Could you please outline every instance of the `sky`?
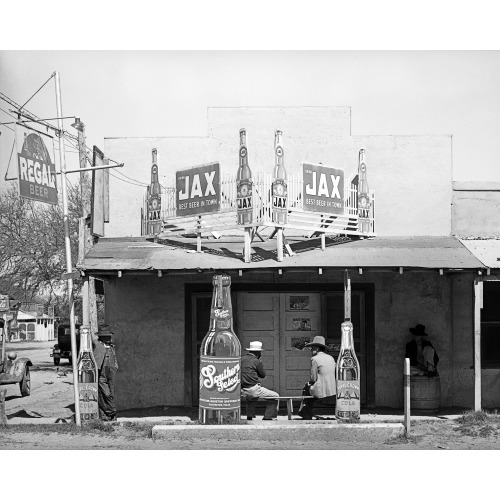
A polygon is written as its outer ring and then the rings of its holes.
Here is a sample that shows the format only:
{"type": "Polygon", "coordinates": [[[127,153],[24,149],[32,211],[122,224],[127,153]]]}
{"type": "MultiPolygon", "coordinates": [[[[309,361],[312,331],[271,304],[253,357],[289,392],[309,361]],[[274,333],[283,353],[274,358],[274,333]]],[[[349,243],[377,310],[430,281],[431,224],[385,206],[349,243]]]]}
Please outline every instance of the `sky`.
{"type": "MultiPolygon", "coordinates": [[[[88,146],[96,145],[103,150],[105,137],[182,136],[202,136],[207,134],[207,107],[215,106],[351,106],[353,135],[402,135],[445,134],[453,136],[453,181],[500,181],[500,167],[495,145],[500,135],[500,51],[441,51],[437,50],[347,51],[326,50],[284,51],[259,50],[253,51],[201,51],[104,50],[76,51],[0,50],[0,92],[23,105],[56,70],[60,75],[63,116],[80,116],[84,123],[88,146]]],[[[54,80],[52,78],[25,107],[41,118],[57,117],[54,80]]],[[[5,126],[0,126],[0,177],[3,181],[15,134],[5,126]]],[[[66,152],[67,166],[77,168],[78,153],[68,148],[66,152]]],[[[6,112],[12,107],[0,100],[1,122],[13,121],[6,112]]],[[[70,119],[64,121],[65,128],[76,136],[70,119]]],[[[10,162],[9,177],[15,175],[15,162],[10,162]]],[[[134,178],[134,172],[126,171],[127,175],[134,178]]]]}

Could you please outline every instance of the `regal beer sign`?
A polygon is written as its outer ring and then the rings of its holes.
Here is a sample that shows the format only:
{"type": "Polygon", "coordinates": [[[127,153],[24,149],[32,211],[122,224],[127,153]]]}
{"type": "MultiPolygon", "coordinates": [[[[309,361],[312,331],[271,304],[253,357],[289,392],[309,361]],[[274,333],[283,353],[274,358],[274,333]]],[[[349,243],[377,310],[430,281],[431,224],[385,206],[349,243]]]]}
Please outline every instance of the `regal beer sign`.
{"type": "Polygon", "coordinates": [[[303,163],[303,190],[304,210],[323,213],[340,214],[344,214],[344,170],[321,165],[303,163]]]}
{"type": "Polygon", "coordinates": [[[25,198],[51,204],[58,204],[53,137],[46,134],[18,124],[16,126],[16,144],[18,164],[19,195],[25,198]]]}
{"type": "Polygon", "coordinates": [[[212,212],[216,212],[220,210],[220,169],[218,163],[211,163],[176,172],[176,206],[177,216],[202,214],[212,212]]]}

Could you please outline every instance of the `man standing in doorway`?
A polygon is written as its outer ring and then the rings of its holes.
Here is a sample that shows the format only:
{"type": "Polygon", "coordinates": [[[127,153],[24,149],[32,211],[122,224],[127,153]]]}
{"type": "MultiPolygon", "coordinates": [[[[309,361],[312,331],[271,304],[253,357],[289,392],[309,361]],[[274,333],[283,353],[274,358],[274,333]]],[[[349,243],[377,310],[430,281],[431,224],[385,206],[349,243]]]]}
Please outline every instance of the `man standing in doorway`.
{"type": "Polygon", "coordinates": [[[276,420],[278,412],[279,399],[273,399],[279,397],[279,394],[264,387],[259,383],[259,378],[265,378],[266,374],[261,358],[262,350],[262,342],[258,341],[254,341],[249,344],[246,356],[243,356],[241,362],[241,393],[245,398],[247,402],[247,420],[251,420],[256,416],[255,409],[258,398],[267,398],[265,412],[263,420],[276,420]]]}
{"type": "Polygon", "coordinates": [[[410,359],[410,375],[425,376],[433,377],[438,375],[437,370],[437,365],[439,358],[431,342],[422,338],[427,336],[425,330],[425,326],[421,324],[417,324],[415,328],[409,328],[409,331],[413,334],[414,339],[406,344],[406,350],[405,357],[410,359]]]}
{"type": "Polygon", "coordinates": [[[94,348],[93,352],[98,370],[98,395],[99,415],[101,420],[108,421],[115,421],[117,412],[114,398],[115,392],[115,377],[118,366],[117,359],[113,343],[112,344],[113,334],[108,325],[101,325],[98,331],[97,336],[93,335],[94,344],[94,348]]]}

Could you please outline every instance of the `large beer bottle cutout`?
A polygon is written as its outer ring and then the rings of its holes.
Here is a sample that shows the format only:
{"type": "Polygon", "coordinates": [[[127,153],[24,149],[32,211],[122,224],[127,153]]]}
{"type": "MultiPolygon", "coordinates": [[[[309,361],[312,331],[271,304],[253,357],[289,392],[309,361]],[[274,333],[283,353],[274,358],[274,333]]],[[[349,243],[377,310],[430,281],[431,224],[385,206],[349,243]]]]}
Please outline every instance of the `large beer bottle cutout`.
{"type": "Polygon", "coordinates": [[[359,363],[355,354],[353,338],[353,324],[349,321],[344,321],[341,326],[341,346],[336,368],[337,372],[337,393],[336,416],[339,419],[359,419],[360,415],[360,372],[359,363]]]}
{"type": "Polygon", "coordinates": [[[253,184],[251,176],[252,176],[248,163],[248,153],[246,143],[246,129],[240,129],[239,167],[237,174],[237,223],[241,225],[247,225],[252,223],[253,219],[253,207],[252,192],[253,184]]]}
{"type": "Polygon", "coordinates": [[[367,179],[365,156],[365,150],[361,149],[359,152],[359,160],[358,173],[359,177],[358,188],[358,206],[359,228],[362,233],[369,233],[370,225],[369,216],[370,206],[369,189],[367,179]]]}
{"type": "Polygon", "coordinates": [[[282,131],[276,129],[275,134],[275,142],[274,146],[275,150],[275,164],[273,176],[272,191],[272,221],[282,227],[287,224],[288,207],[287,202],[287,177],[284,162],[284,153],[282,141],[282,131]]]}
{"type": "Polygon", "coordinates": [[[151,183],[148,195],[148,234],[159,234],[161,231],[161,187],[159,182],[157,158],[157,150],[155,147],[152,151],[151,183]]]}
{"type": "Polygon", "coordinates": [[[336,368],[337,382],[337,393],[336,416],[339,419],[343,419],[347,420],[360,418],[360,367],[355,352],[353,336],[353,325],[351,321],[351,288],[349,274],[347,269],[344,274],[344,314],[345,320],[341,326],[341,346],[336,368]]]}
{"type": "Polygon", "coordinates": [[[96,362],[93,355],[92,342],[90,333],[90,329],[87,325],[80,328],[80,350],[77,363],[78,375],[78,386],[80,413],[82,422],[89,421],[94,421],[99,419],[98,404],[98,374],[96,362]]]}
{"type": "Polygon", "coordinates": [[[204,424],[230,423],[240,419],[241,359],[241,347],[240,342],[233,330],[233,319],[230,290],[231,278],[226,275],[215,275],[213,279],[213,292],[210,316],[210,324],[208,332],[202,343],[200,353],[200,382],[199,405],[199,421],[204,424]]]}

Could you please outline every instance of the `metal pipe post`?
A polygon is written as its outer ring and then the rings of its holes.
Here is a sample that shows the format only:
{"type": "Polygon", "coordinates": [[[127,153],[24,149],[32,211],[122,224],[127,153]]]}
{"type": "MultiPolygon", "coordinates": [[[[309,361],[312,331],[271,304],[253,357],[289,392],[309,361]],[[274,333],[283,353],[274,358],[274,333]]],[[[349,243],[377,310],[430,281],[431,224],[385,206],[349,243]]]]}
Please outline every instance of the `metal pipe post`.
{"type": "Polygon", "coordinates": [[[404,373],[404,424],[406,436],[408,436],[410,431],[410,413],[411,409],[410,400],[410,380],[411,382],[410,375],[410,362],[409,358],[405,358],[404,373]]]}
{"type": "MultiPolygon", "coordinates": [[[[59,73],[54,72],[55,82],[57,109],[59,136],[59,149],[61,176],[61,186],[63,213],[63,219],[65,239],[66,265],[67,273],[72,273],[72,262],[70,241],[68,209],[67,180],[66,174],[65,153],[63,129],[61,95],[59,73]]],[[[81,426],[78,383],[76,339],[73,288],[73,278],[68,278],[68,290],[70,317],[70,331],[73,375],[74,391],[75,413],[75,421],[77,426],[81,426]]]]}

